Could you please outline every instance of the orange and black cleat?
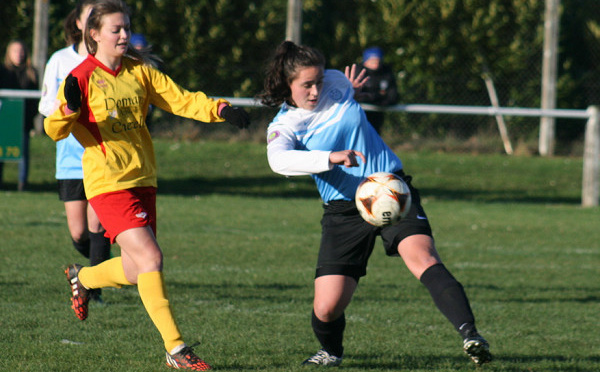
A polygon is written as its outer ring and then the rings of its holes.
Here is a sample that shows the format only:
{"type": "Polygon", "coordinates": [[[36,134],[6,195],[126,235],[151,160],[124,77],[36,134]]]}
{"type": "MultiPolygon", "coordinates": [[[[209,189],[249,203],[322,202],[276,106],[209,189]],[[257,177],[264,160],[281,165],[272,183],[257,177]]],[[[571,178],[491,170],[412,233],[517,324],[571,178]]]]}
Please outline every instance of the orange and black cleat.
{"type": "Polygon", "coordinates": [[[74,311],[77,318],[83,321],[87,318],[88,314],[88,304],[90,297],[89,290],[84,287],[81,283],[78,278],[78,274],[82,267],[82,265],[77,264],[69,265],[65,271],[71,290],[72,296],[71,300],[73,305],[71,306],[74,311]]]}
{"type": "Polygon", "coordinates": [[[182,350],[176,353],[172,354],[166,353],[166,362],[167,366],[177,369],[184,369],[198,371],[207,371],[213,369],[210,365],[196,355],[193,351],[192,347],[186,345],[182,350]]]}

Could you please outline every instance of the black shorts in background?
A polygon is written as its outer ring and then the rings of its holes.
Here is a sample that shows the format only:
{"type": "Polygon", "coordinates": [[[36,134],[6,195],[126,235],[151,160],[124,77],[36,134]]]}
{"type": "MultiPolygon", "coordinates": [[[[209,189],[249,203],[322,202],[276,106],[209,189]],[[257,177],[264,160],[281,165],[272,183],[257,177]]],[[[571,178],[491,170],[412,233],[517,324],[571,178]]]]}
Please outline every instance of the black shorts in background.
{"type": "Polygon", "coordinates": [[[64,202],[73,201],[78,201],[87,200],[85,193],[83,181],[82,179],[58,179],[58,187],[59,199],[64,202]]]}

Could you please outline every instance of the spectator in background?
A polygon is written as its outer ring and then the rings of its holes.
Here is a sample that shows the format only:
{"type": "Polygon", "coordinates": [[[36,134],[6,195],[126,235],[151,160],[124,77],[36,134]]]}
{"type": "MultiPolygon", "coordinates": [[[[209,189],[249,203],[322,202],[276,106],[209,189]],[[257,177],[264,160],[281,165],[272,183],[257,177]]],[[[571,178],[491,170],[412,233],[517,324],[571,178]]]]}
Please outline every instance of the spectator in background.
{"type": "MultiPolygon", "coordinates": [[[[64,203],[68,227],[74,248],[89,260],[91,266],[96,265],[110,258],[110,240],[104,236],[105,231],[100,222],[95,212],[87,200],[83,184],[82,158],[84,149],[72,134],[56,143],[56,175],[59,197],[64,203]]],[[[57,96],[58,88],[68,74],[87,57],[88,53],[84,43],[82,33],[91,10],[97,0],[81,0],[77,5],[68,15],[64,23],[64,31],[68,46],[55,52],[47,63],[43,79],[42,95],[38,108],[40,113],[48,118],[58,106],[57,96]]],[[[90,292],[93,301],[102,302],[101,289],[90,292]]]]}
{"type": "MultiPolygon", "coordinates": [[[[384,54],[382,49],[376,46],[365,49],[363,53],[363,61],[358,72],[365,70],[368,78],[356,98],[358,102],[371,104],[379,106],[388,106],[396,104],[398,100],[398,94],[395,74],[389,66],[383,63],[384,54]]],[[[383,125],[385,112],[376,111],[366,111],[367,119],[379,134],[383,125]]]]}
{"type": "Polygon", "coordinates": [[[150,47],[144,35],[136,33],[131,35],[130,43],[135,49],[140,50],[150,47]]]}
{"type": "MultiPolygon", "coordinates": [[[[7,89],[5,87],[7,79],[8,72],[5,67],[3,63],[0,63],[0,89],[7,89]]],[[[3,170],[4,164],[1,160],[0,163],[0,190],[4,189],[3,188],[3,170]]]]}
{"type": "MultiPolygon", "coordinates": [[[[38,90],[38,76],[37,72],[32,65],[27,48],[24,42],[20,40],[13,40],[8,43],[3,63],[3,68],[2,77],[0,80],[0,89],[38,90]]],[[[19,163],[18,190],[23,191],[27,187],[27,183],[29,170],[29,145],[30,133],[34,126],[34,119],[37,112],[37,99],[25,99],[25,113],[23,128],[22,158],[19,163]]],[[[0,163],[0,185],[2,182],[3,163],[0,163]]]]}

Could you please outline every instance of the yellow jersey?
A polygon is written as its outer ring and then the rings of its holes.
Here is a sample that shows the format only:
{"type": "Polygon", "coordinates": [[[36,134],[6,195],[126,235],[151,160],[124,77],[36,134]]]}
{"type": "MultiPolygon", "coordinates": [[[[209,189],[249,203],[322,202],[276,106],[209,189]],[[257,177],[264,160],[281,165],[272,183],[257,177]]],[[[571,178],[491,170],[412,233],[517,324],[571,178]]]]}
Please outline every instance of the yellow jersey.
{"type": "Polygon", "coordinates": [[[66,107],[66,100],[64,96],[64,80],[58,91],[56,109],[44,122],[45,132],[56,141],[66,138],[71,132],[85,149],[82,161],[85,191],[88,199],[103,193],[136,187],[157,186],[156,165],[154,150],[150,134],[145,121],[149,105],[154,105],[173,114],[204,122],[221,122],[225,120],[218,115],[218,108],[223,103],[229,104],[226,100],[209,98],[203,92],[189,92],[178,85],[165,74],[139,61],[124,56],[121,66],[115,71],[109,69],[93,56],[90,55],[70,73],[77,78],[82,94],[82,104],[79,111],[72,113],[66,107]]]}

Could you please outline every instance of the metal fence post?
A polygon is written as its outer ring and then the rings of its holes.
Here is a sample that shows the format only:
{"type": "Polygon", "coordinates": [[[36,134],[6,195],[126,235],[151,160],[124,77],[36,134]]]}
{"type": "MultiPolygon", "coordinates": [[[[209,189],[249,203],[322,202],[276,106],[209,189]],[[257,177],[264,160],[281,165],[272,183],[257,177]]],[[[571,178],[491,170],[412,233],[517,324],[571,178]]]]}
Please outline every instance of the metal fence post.
{"type": "Polygon", "coordinates": [[[586,110],[589,114],[589,118],[586,125],[583,161],[582,199],[582,207],[594,207],[599,205],[600,189],[600,123],[599,110],[598,106],[591,106],[586,110]]]}

